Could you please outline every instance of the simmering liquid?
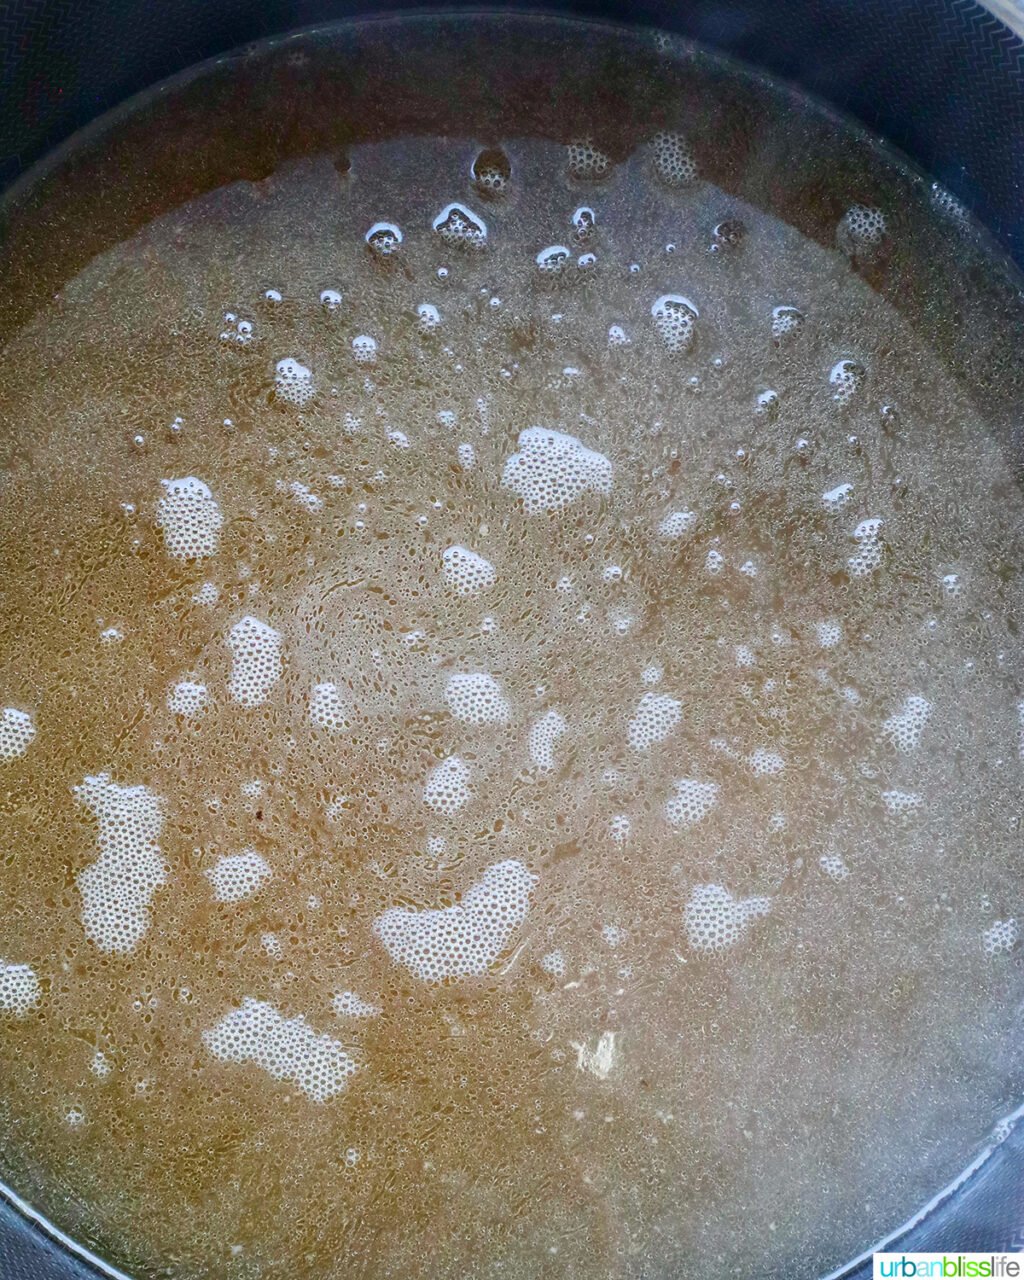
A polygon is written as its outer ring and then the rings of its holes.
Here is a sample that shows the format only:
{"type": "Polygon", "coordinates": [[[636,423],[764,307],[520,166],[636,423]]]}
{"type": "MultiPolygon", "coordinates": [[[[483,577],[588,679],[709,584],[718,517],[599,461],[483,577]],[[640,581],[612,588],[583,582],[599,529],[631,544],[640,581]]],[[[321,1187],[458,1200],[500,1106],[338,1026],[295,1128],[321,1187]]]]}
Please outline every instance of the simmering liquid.
{"type": "Polygon", "coordinates": [[[1022,516],[1012,429],[1021,391],[1019,302],[1003,268],[954,199],[818,108],[680,43],[545,21],[478,20],[339,29],[259,50],[140,108],[49,176],[44,213],[14,221],[6,272],[16,319],[3,347],[0,663],[0,1124],[3,1176],[69,1232],[140,1277],[640,1277],[821,1274],[900,1222],[962,1166],[1022,1095],[1022,516]],[[103,177],[103,150],[135,155],[120,193],[103,177]],[[630,92],[600,95],[584,64],[630,92]]]}

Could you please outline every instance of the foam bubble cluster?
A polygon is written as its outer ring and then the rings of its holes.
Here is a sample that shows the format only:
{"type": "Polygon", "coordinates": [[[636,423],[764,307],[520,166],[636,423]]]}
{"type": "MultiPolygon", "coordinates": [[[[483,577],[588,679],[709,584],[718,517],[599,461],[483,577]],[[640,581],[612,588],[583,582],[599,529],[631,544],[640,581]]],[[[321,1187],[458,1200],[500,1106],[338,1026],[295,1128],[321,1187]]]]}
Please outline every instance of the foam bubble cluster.
{"type": "Polygon", "coordinates": [[[466,547],[459,545],[454,545],[447,548],[442,554],[442,570],[445,583],[460,595],[469,596],[476,595],[494,585],[497,575],[494,565],[484,557],[466,547]]]}
{"type": "Polygon", "coordinates": [[[655,173],[662,183],[670,187],[686,186],[696,181],[699,172],[696,159],[686,138],[679,132],[662,131],[655,135],[651,143],[652,160],[655,173]]]}
{"type": "Polygon", "coordinates": [[[22,963],[10,963],[0,957],[0,1013],[21,1017],[26,1015],[39,1003],[41,996],[41,988],[36,974],[29,965],[22,963]]]}
{"type": "Polygon", "coordinates": [[[897,789],[890,789],[881,791],[881,800],[886,811],[891,817],[901,818],[909,816],[922,808],[924,800],[921,795],[897,789]]]}
{"type": "Polygon", "coordinates": [[[157,525],[162,531],[166,550],[172,557],[189,560],[200,559],[216,554],[223,517],[220,509],[208,485],[193,475],[178,479],[161,480],[164,492],[157,504],[157,525]]]}
{"type": "Polygon", "coordinates": [[[288,357],[278,362],[275,369],[275,395],[278,400],[300,409],[307,407],[313,400],[316,395],[312,371],[295,359],[288,357]]]}
{"type": "Polygon", "coordinates": [[[919,744],[922,734],[932,714],[932,704],[921,695],[911,695],[906,697],[900,709],[885,720],[882,726],[882,735],[900,752],[907,753],[916,749],[919,744]]]}
{"type": "Polygon", "coordinates": [[[385,221],[378,221],[371,226],[365,234],[364,238],[370,252],[379,258],[384,259],[390,258],[399,253],[403,240],[403,233],[396,224],[385,221]]]}
{"type": "Polygon", "coordinates": [[[756,776],[774,776],[783,772],[785,768],[785,760],[780,754],[763,747],[758,747],[747,756],[747,765],[756,776]]]}
{"type": "Polygon", "coordinates": [[[652,305],[651,312],[655,328],[667,352],[673,355],[682,354],[689,351],[695,342],[699,313],[695,304],[682,295],[668,294],[660,296],[652,305]]]}
{"type": "Polygon", "coordinates": [[[831,649],[837,646],[842,638],[842,627],[837,619],[826,619],[815,624],[815,632],[819,646],[824,649],[831,649]]]}
{"type": "Polygon", "coordinates": [[[357,1063],[340,1042],[325,1034],[317,1034],[301,1015],[288,1019],[269,1003],[247,996],[239,1007],[228,1012],[214,1026],[203,1033],[203,1041],[210,1053],[223,1060],[238,1063],[253,1063],[276,1079],[291,1081],[314,1102],[323,1103],[341,1092],[357,1068],[357,1063]]]}
{"type": "Polygon", "coordinates": [[[227,642],[232,658],[232,669],[228,687],[232,699],[244,706],[251,708],[261,705],[267,698],[283,672],[281,653],[281,637],[278,632],[252,615],[247,615],[234,625],[228,633],[227,642]]]}
{"type": "Polygon", "coordinates": [[[444,243],[454,248],[480,251],[486,246],[488,231],[485,221],[460,203],[452,203],[444,207],[434,220],[433,227],[444,243]]]}
{"type": "Polygon", "coordinates": [[[853,484],[844,481],[834,488],[823,493],[821,499],[823,508],[830,513],[838,512],[848,504],[853,494],[853,484]]]}
{"type": "Polygon", "coordinates": [[[309,696],[308,713],[310,722],[316,727],[332,732],[344,729],[347,725],[345,705],[337,685],[331,682],[324,682],[314,685],[309,696]]]}
{"type": "Polygon", "coordinates": [[[371,365],[376,363],[378,355],[378,345],[376,339],[367,334],[359,334],[352,339],[351,348],[353,359],[358,364],[371,365]]]}
{"type": "Polygon", "coordinates": [[[433,333],[441,326],[442,322],[441,314],[438,308],[430,303],[423,302],[417,305],[416,312],[417,318],[416,322],[418,330],[425,335],[433,333]]]}
{"type": "Polygon", "coordinates": [[[336,1015],[361,1019],[377,1017],[382,1011],[381,1006],[363,999],[355,992],[347,990],[335,994],[331,1003],[336,1015]]]}
{"type": "Polygon", "coordinates": [[[451,713],[457,720],[473,725],[508,722],[510,714],[509,704],[494,676],[486,673],[458,673],[450,676],[445,689],[445,700],[451,713]]]}
{"type": "Polygon", "coordinates": [[[702,821],[717,804],[720,789],[717,783],[689,778],[676,781],[673,795],[665,803],[665,816],[672,826],[692,826],[702,821]]]}
{"type": "Polygon", "coordinates": [[[833,880],[842,881],[850,877],[850,871],[842,857],[835,853],[820,855],[819,865],[823,873],[833,880]]]}
{"type": "Polygon", "coordinates": [[[670,511],[662,520],[658,527],[659,536],[668,540],[677,541],[688,536],[695,529],[697,522],[696,512],[686,509],[670,511]]]}
{"type": "Polygon", "coordinates": [[[212,885],[215,900],[222,902],[236,902],[251,896],[259,890],[272,873],[271,867],[264,858],[250,847],[238,854],[222,856],[205,873],[212,885]]]}
{"type": "Polygon", "coordinates": [[[498,148],[488,148],[479,153],[472,167],[472,175],[481,193],[493,199],[506,194],[510,182],[512,171],[511,164],[505,152],[498,148]]]}
{"type": "Polygon", "coordinates": [[[837,226],[836,238],[838,247],[853,259],[869,260],[884,242],[887,231],[887,220],[883,211],[877,207],[855,204],[844,213],[837,226]]]}
{"type": "Polygon", "coordinates": [[[832,399],[837,406],[844,407],[850,404],[862,391],[866,381],[866,370],[861,363],[850,358],[843,358],[834,364],[829,375],[829,382],[832,389],[832,399]]]}
{"type": "Polygon", "coordinates": [[[536,879],[520,861],[511,859],[491,865],[458,904],[445,908],[416,911],[395,907],[385,912],[374,922],[374,932],[392,958],[426,982],[483,975],[505,949],[512,936],[525,920],[536,879]]]}
{"type": "Polygon", "coordinates": [[[996,920],[992,926],[983,933],[982,944],[985,954],[991,956],[1008,953],[1016,946],[1020,936],[1020,930],[1018,922],[1014,917],[1006,920],[996,920]]]}
{"type": "Polygon", "coordinates": [[[209,707],[209,694],[205,685],[190,681],[180,681],[173,686],[167,695],[167,707],[172,713],[188,718],[197,718],[209,707]]]}
{"type": "Polygon", "coordinates": [[[0,762],[7,762],[24,755],[37,734],[32,717],[29,713],[13,707],[5,707],[0,715],[0,762]]]}
{"type": "Polygon", "coordinates": [[[642,696],[628,725],[627,736],[629,744],[634,750],[643,751],[652,745],[665,739],[680,723],[682,715],[682,703],[669,695],[647,691],[642,696]]]}
{"type": "Polygon", "coordinates": [[[870,576],[881,566],[884,555],[884,544],[881,531],[884,523],[879,517],[864,519],[854,529],[851,536],[858,545],[858,549],[847,561],[848,571],[853,578],[862,578],[870,576]]]}
{"type": "Polygon", "coordinates": [[[502,483],[518,494],[527,513],[552,512],[560,510],[585,493],[599,495],[611,492],[614,468],[607,457],[586,447],[577,437],[537,426],[519,432],[518,451],[508,458],[503,469],[502,483]]]}
{"type": "Polygon", "coordinates": [[[98,858],[77,876],[82,900],[82,919],[86,934],[102,951],[122,953],[131,952],[145,934],[150,924],[149,906],[155,891],[167,881],[167,867],[157,843],[164,819],[163,800],[144,785],[122,786],[114,783],[108,773],[88,777],[73,790],[77,799],[90,810],[98,825],[98,858]]]}
{"type": "Polygon", "coordinates": [[[694,951],[710,953],[723,951],[735,945],[744,935],[754,920],[770,911],[771,903],[768,897],[734,898],[728,889],[718,884],[696,885],[685,908],[684,919],[689,945],[694,951]]]}
{"type": "Polygon", "coordinates": [[[579,180],[586,181],[598,180],[607,176],[611,169],[611,157],[590,139],[582,139],[569,144],[566,150],[567,165],[570,175],[579,180]]]}
{"type": "Polygon", "coordinates": [[[804,330],[806,319],[803,313],[797,307],[788,305],[780,305],[772,309],[770,331],[773,344],[780,349],[789,347],[800,337],[804,330]]]}
{"type": "Polygon", "coordinates": [[[528,735],[528,749],[531,762],[540,772],[549,772],[555,768],[555,745],[567,730],[567,721],[558,711],[551,709],[531,725],[528,735]]]}
{"type": "Polygon", "coordinates": [[[458,756],[450,756],[429,772],[425,783],[423,797],[424,802],[442,816],[454,816],[467,804],[471,797],[469,784],[470,774],[469,766],[458,756]]]}

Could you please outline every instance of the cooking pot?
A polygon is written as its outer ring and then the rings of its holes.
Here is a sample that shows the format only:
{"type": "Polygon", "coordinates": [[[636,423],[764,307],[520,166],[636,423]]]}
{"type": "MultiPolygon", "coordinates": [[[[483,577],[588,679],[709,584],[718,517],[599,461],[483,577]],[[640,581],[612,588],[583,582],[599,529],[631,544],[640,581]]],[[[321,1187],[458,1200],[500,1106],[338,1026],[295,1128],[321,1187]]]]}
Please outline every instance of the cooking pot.
{"type": "MultiPolygon", "coordinates": [[[[991,0],[987,8],[968,0],[577,0],[543,5],[545,11],[660,27],[686,36],[790,82],[852,116],[906,154],[971,210],[1018,266],[1024,267],[1024,0],[991,0]]],[[[9,210],[62,162],[61,144],[74,133],[130,97],[204,59],[218,58],[239,46],[308,25],[359,15],[416,9],[415,0],[382,0],[372,5],[344,0],[165,0],[157,5],[140,0],[8,0],[0,9],[0,177],[9,210]]],[[[998,1126],[989,1145],[979,1152],[964,1152],[965,1170],[904,1225],[879,1221],[876,1235],[889,1249],[961,1251],[1024,1250],[1024,1112],[1024,1106],[998,1126]]],[[[78,1280],[87,1276],[121,1274],[82,1248],[8,1188],[0,1186],[0,1280],[78,1280]]],[[[867,1251],[827,1279],[870,1276],[872,1239],[863,1241],[867,1251]]],[[[446,11],[476,7],[455,1],[443,5],[446,11]]]]}

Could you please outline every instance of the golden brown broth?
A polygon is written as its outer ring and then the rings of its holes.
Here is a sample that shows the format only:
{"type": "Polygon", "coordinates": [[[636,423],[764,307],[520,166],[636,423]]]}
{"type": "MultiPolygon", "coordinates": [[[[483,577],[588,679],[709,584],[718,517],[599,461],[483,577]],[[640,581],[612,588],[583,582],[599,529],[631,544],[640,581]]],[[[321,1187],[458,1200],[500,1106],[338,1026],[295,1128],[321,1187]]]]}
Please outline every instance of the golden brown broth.
{"type": "MultiPolygon", "coordinates": [[[[0,955],[39,974],[39,1006],[0,1024],[4,1166],[13,1185],[74,1233],[142,1276],[649,1276],[819,1272],[866,1245],[948,1178],[1020,1092],[1020,950],[987,956],[981,940],[994,921],[1020,915],[1018,710],[1021,499],[993,424],[884,293],[884,260],[858,264],[709,181],[666,189],[639,144],[600,183],[575,180],[558,141],[503,136],[512,179],[500,199],[484,198],[468,176],[482,144],[463,134],[356,145],[346,172],[320,153],[194,198],[94,259],[5,347],[0,702],[32,711],[37,733],[24,756],[3,765],[0,955]],[[97,856],[96,827],[71,790],[101,770],[163,798],[166,883],[152,895],[150,927],[130,954],[107,953],[84,935],[78,876],[97,856]],[[430,985],[391,959],[372,929],[387,908],[448,906],[508,858],[538,876],[530,910],[486,975],[430,985]],[[338,1040],[359,1064],[345,1090],[322,1104],[256,1066],[215,1059],[202,1035],[247,996],[338,1040]],[[613,464],[611,492],[584,494],[555,514],[529,513],[500,479],[519,432],[536,424],[576,436],[613,464]],[[225,517],[216,554],[200,562],[174,560],[155,521],[163,478],[205,480],[225,517]],[[259,708],[231,699],[228,629],[249,613],[281,632],[284,673],[259,708]],[[708,957],[689,945],[683,911],[705,883],[772,903],[729,950],[708,957]],[[444,704],[450,674],[491,672],[511,705],[507,725],[460,724],[444,704]],[[217,903],[206,873],[218,858],[253,847],[273,877],[246,901],[217,903]],[[427,771],[454,752],[471,765],[474,799],[454,818],[434,815],[422,800],[427,771]],[[650,306],[677,291],[699,306],[696,349],[672,358],[659,341],[650,306]],[[665,741],[631,750],[627,726],[645,692],[677,697],[682,719],[665,741]],[[494,562],[495,586],[461,598],[444,585],[441,552],[459,543],[494,562]],[[719,803],[698,825],[674,829],[664,810],[679,778],[716,781],[719,803]],[[460,253],[429,229],[451,199],[487,220],[487,249],[460,253]],[[909,694],[927,697],[933,712],[916,750],[896,752],[881,728],[909,694]],[[313,371],[317,398],[300,411],[274,394],[274,366],[290,356],[313,371]],[[550,708],[567,720],[549,773],[530,767],[528,730],[550,708]],[[848,573],[856,525],[883,519],[882,567],[863,579],[848,573]],[[309,723],[308,697],[320,681],[338,683],[349,724],[336,734],[309,723]],[[534,256],[551,243],[597,255],[594,269],[545,279],[534,256]],[[843,357],[863,363],[867,384],[846,408],[835,405],[828,370],[843,357]],[[212,705],[196,720],[169,711],[167,693],[181,679],[204,683],[212,705]],[[375,260],[362,236],[378,218],[398,223],[405,238],[394,263],[375,260]],[[798,343],[778,350],[769,339],[772,308],[786,303],[808,317],[798,343]],[[747,226],[740,249],[709,254],[712,228],[731,217],[747,226]],[[377,1018],[336,1015],[331,997],[348,989],[381,1006],[377,1018]],[[688,508],[698,519],[681,541],[658,536],[665,515],[688,508]],[[881,800],[892,789],[920,795],[920,808],[898,820],[881,800]],[[570,215],[582,204],[597,210],[594,236],[575,244],[570,215]],[[758,748],[783,756],[782,773],[757,777],[749,758],[758,748]],[[255,327],[249,345],[221,339],[228,312],[255,327]],[[352,359],[358,334],[377,339],[376,365],[352,359]],[[830,514],[821,494],[851,483],[850,503],[830,514]],[[443,315],[436,334],[416,329],[423,301],[443,315]],[[841,643],[822,649],[815,627],[839,620],[841,643]],[[755,414],[756,396],[773,388],[778,414],[755,414]],[[842,857],[848,878],[825,874],[826,856],[842,857]],[[216,604],[193,602],[204,582],[218,587],[216,604]],[[319,303],[325,288],[344,294],[336,312],[319,303]],[[558,949],[564,976],[540,964],[558,949]],[[610,349],[613,323],[633,340],[610,349]]],[[[893,209],[887,254],[899,259],[908,210],[893,209]]],[[[961,232],[922,205],[956,262],[961,232]]]]}

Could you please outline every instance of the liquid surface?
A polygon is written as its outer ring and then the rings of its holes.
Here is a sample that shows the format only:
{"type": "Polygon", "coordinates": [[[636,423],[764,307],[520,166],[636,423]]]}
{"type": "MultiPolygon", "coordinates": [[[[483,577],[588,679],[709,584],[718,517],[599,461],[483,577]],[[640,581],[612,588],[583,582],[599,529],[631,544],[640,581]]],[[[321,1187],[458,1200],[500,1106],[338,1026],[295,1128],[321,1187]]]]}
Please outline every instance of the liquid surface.
{"type": "MultiPolygon", "coordinates": [[[[1004,353],[1006,285],[955,203],[822,114],[681,45],[551,23],[479,24],[494,59],[538,42],[537,99],[576,49],[638,79],[629,120],[559,136],[557,122],[490,135],[465,107],[464,127],[368,136],[340,151],[316,145],[321,96],[354,72],[352,37],[312,36],[231,66],[238,103],[257,82],[288,119],[289,157],[255,180],[211,184],[92,258],[6,342],[3,357],[0,663],[0,1067],[3,1176],[67,1230],[141,1277],[639,1277],[821,1274],[896,1225],[957,1171],[1022,1093],[1022,667],[1019,631],[1024,525],[1009,418],[1021,375],[1004,353]],[[765,106],[740,178],[723,170],[720,105],[734,92],[765,106]],[[655,61],[679,97],[644,102],[644,61],[655,61]],[[835,161],[858,151],[856,181],[835,161]]],[[[453,33],[397,23],[357,38],[384,50],[453,33]]],[[[90,201],[87,163],[64,195],[90,201]]],[[[199,113],[187,131],[230,131],[199,113]]]]}

